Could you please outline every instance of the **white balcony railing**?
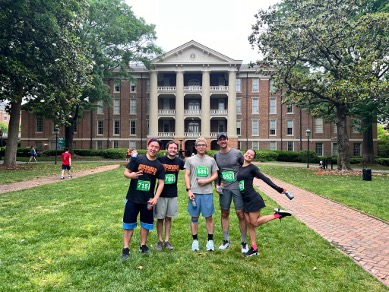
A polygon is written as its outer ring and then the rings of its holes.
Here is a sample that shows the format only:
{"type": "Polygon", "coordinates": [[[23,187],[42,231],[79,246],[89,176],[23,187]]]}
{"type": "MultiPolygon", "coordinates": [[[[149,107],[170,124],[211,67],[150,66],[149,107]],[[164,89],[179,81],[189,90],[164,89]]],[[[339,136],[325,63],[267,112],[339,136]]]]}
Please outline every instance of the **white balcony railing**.
{"type": "Polygon", "coordinates": [[[186,137],[192,137],[196,138],[201,136],[201,132],[185,132],[184,135],[186,137]]]}
{"type": "Polygon", "coordinates": [[[167,138],[165,137],[173,138],[175,136],[175,132],[158,132],[158,137],[162,137],[167,138]]]}
{"type": "Polygon", "coordinates": [[[230,87],[226,86],[210,86],[210,92],[228,92],[228,88],[230,87]]]}
{"type": "Polygon", "coordinates": [[[158,112],[159,115],[162,116],[172,116],[172,115],[174,116],[176,112],[176,110],[174,109],[164,110],[166,109],[159,109],[158,112]]]}
{"type": "Polygon", "coordinates": [[[184,112],[185,116],[198,116],[198,118],[201,114],[201,110],[185,110],[184,112]]]}
{"type": "Polygon", "coordinates": [[[176,91],[176,87],[174,86],[159,86],[158,85],[157,90],[159,93],[163,92],[167,92],[171,93],[176,91]]]}
{"type": "Polygon", "coordinates": [[[228,110],[222,110],[216,109],[218,110],[212,110],[211,108],[210,113],[212,115],[214,115],[223,116],[228,114],[228,110]]]}
{"type": "Polygon", "coordinates": [[[184,86],[184,92],[201,92],[202,88],[202,86],[184,86]]]}

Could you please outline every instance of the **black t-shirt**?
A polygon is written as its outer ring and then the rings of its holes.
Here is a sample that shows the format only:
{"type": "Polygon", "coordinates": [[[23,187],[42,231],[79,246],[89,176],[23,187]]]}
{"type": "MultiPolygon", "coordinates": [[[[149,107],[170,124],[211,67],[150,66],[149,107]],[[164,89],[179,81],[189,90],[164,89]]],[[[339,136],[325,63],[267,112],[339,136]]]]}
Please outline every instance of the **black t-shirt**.
{"type": "Polygon", "coordinates": [[[148,159],[146,155],[139,155],[136,159],[132,160],[128,163],[126,167],[133,172],[143,171],[143,175],[142,175],[137,179],[131,179],[130,185],[126,197],[128,200],[138,204],[146,204],[150,198],[153,198],[157,179],[165,179],[165,171],[163,165],[157,159],[152,161],[148,159]]]}
{"type": "Polygon", "coordinates": [[[266,183],[274,189],[280,193],[284,190],[282,188],[276,185],[267,177],[261,172],[257,166],[253,164],[249,164],[249,165],[244,167],[242,166],[239,170],[237,174],[237,179],[239,183],[239,187],[243,200],[247,200],[254,196],[259,195],[254,188],[253,183],[254,178],[262,179],[266,183]]]}
{"type": "Polygon", "coordinates": [[[185,161],[178,157],[173,158],[175,159],[171,159],[167,156],[163,156],[156,158],[163,164],[165,171],[165,181],[164,188],[162,192],[160,197],[178,197],[177,183],[179,171],[180,170],[184,169],[185,161]]]}

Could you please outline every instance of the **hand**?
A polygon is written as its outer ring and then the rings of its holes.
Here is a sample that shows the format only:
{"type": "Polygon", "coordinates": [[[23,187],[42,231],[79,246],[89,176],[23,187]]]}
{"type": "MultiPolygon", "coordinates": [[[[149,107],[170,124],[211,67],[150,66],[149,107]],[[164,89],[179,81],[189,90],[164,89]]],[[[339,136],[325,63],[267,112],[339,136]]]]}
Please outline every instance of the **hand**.
{"type": "Polygon", "coordinates": [[[207,180],[205,179],[197,179],[197,182],[199,186],[203,186],[207,184],[207,180]]]}
{"type": "Polygon", "coordinates": [[[133,178],[136,179],[138,179],[140,175],[141,177],[143,175],[143,171],[139,171],[137,172],[133,172],[134,176],[133,178]]]}
{"type": "Polygon", "coordinates": [[[191,201],[192,200],[196,197],[195,196],[191,190],[189,190],[188,193],[188,197],[191,201]]]}

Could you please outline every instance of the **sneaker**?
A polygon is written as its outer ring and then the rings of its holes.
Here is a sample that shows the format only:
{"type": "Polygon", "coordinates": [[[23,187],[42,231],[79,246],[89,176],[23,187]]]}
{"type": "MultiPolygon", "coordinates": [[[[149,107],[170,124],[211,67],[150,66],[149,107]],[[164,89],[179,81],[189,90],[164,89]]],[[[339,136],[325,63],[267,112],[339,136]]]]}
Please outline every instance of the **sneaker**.
{"type": "Polygon", "coordinates": [[[62,181],[64,178],[64,176],[61,176],[62,181]]]}
{"type": "Polygon", "coordinates": [[[199,245],[198,240],[193,240],[192,245],[192,251],[198,251],[199,249],[199,245]]]}
{"type": "Polygon", "coordinates": [[[71,179],[72,177],[72,175],[69,175],[68,178],[71,179]]]}
{"type": "Polygon", "coordinates": [[[141,245],[139,249],[140,252],[145,254],[149,254],[150,252],[149,247],[148,249],[147,245],[141,245]]]}
{"type": "Polygon", "coordinates": [[[248,246],[246,242],[242,242],[241,245],[242,246],[241,251],[243,253],[247,253],[249,251],[248,246]]]}
{"type": "Polygon", "coordinates": [[[155,248],[157,251],[162,251],[163,247],[163,242],[162,241],[158,241],[158,242],[155,248]]]}
{"type": "Polygon", "coordinates": [[[173,250],[174,248],[170,242],[171,241],[166,241],[164,244],[165,248],[167,248],[169,250],[173,250]]]}
{"type": "Polygon", "coordinates": [[[219,250],[227,250],[225,249],[229,248],[230,244],[230,241],[228,240],[223,240],[223,241],[222,245],[219,246],[219,250]]]}
{"type": "Polygon", "coordinates": [[[284,217],[291,216],[293,215],[291,213],[286,211],[279,208],[275,208],[274,210],[274,214],[279,214],[280,216],[279,220],[280,219],[284,217]]]}
{"type": "Polygon", "coordinates": [[[207,251],[214,251],[214,241],[212,240],[208,240],[206,246],[207,251]]]}
{"type": "Polygon", "coordinates": [[[255,250],[252,246],[245,254],[244,252],[244,256],[246,257],[255,256],[253,255],[258,255],[258,249],[255,250]]]}
{"type": "Polygon", "coordinates": [[[130,251],[129,248],[123,248],[121,258],[123,260],[127,260],[129,256],[130,251]]]}

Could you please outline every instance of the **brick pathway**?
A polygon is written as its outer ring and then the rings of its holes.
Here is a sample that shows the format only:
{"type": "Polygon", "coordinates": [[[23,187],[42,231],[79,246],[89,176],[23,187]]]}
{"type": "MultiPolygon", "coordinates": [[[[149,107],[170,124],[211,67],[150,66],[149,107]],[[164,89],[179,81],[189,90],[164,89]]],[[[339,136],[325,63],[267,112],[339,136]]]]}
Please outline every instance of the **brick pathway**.
{"type": "Polygon", "coordinates": [[[370,216],[351,208],[309,192],[271,177],[273,182],[289,190],[296,197],[291,201],[285,196],[278,193],[261,180],[255,179],[254,184],[263,192],[285,209],[291,211],[294,216],[350,257],[365,270],[374,276],[387,286],[389,286],[389,223],[379,219],[370,216]],[[319,212],[312,212],[312,210],[319,210],[319,212]]]}

